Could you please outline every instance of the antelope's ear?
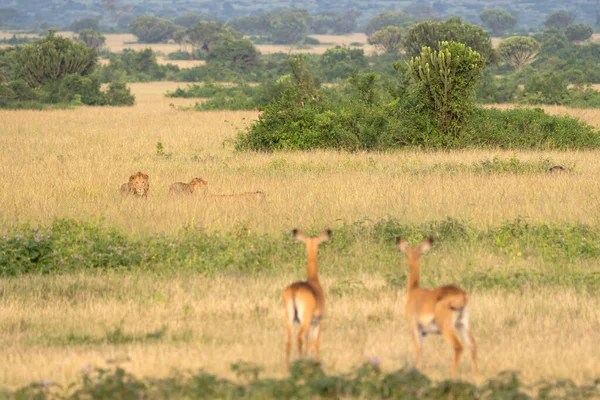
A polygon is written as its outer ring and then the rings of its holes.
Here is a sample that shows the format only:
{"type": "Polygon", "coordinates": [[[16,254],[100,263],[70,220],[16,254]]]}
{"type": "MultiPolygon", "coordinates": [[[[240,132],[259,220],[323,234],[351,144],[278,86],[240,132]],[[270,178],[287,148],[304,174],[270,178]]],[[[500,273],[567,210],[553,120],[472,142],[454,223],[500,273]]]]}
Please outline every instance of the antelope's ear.
{"type": "Polygon", "coordinates": [[[329,229],[328,229],[324,231],[316,238],[319,240],[319,244],[320,243],[330,238],[332,233],[333,232],[329,229]]]}
{"type": "Polygon", "coordinates": [[[406,253],[409,245],[407,241],[406,240],[399,237],[398,236],[396,243],[397,247],[404,253],[406,253]]]}
{"type": "Polygon", "coordinates": [[[304,242],[307,238],[305,234],[301,231],[297,229],[294,229],[292,232],[292,237],[294,237],[296,239],[304,242]]]}
{"type": "Polygon", "coordinates": [[[421,253],[425,253],[431,249],[433,243],[433,239],[432,238],[428,238],[423,241],[420,246],[421,253]]]}

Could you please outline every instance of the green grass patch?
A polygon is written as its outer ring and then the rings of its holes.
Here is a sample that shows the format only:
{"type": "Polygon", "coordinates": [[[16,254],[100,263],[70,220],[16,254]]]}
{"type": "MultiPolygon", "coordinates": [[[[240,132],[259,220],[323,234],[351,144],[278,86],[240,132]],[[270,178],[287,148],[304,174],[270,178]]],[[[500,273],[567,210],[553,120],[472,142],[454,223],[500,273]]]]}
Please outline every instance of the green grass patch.
{"type": "MultiPolygon", "coordinates": [[[[376,221],[357,221],[334,228],[332,238],[319,252],[328,272],[354,270],[387,274],[390,288],[404,285],[406,268],[399,266],[403,259],[394,247],[396,237],[402,237],[417,242],[428,236],[436,239],[434,253],[439,250],[439,257],[449,255],[464,261],[456,276],[440,275],[434,270],[428,274],[426,284],[436,285],[449,278],[468,288],[488,289],[499,288],[514,290],[534,286],[562,286],[595,293],[600,289],[600,270],[587,267],[600,258],[600,231],[597,226],[563,223],[532,223],[519,219],[484,228],[463,221],[451,219],[413,224],[405,224],[395,218],[376,221]],[[504,268],[476,265],[477,254],[491,254],[504,268]]],[[[185,270],[203,273],[275,273],[284,271],[304,258],[304,249],[285,232],[278,235],[257,234],[240,225],[236,231],[205,233],[185,228],[176,236],[154,235],[131,237],[98,221],[84,222],[60,219],[48,225],[34,228],[24,226],[12,229],[0,239],[0,276],[13,276],[27,274],[59,274],[107,269],[122,270],[135,269],[169,271],[185,270]]],[[[337,282],[332,294],[360,290],[360,281],[337,282]]]]}

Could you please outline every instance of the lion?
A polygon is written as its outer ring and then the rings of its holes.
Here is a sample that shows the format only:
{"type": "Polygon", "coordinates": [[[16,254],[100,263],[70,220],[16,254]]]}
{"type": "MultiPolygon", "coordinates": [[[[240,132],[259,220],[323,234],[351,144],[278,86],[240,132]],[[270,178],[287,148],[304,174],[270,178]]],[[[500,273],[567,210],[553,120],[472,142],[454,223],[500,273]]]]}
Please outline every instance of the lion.
{"type": "Polygon", "coordinates": [[[548,169],[546,173],[549,174],[553,174],[568,173],[572,171],[568,168],[558,165],[557,165],[548,169]]]}
{"type": "Polygon", "coordinates": [[[172,184],[169,190],[169,194],[173,195],[182,194],[193,194],[197,189],[205,188],[209,185],[207,181],[197,177],[191,180],[190,183],[177,182],[172,184]]]}
{"type": "Polygon", "coordinates": [[[130,176],[129,181],[121,185],[120,189],[121,195],[133,195],[142,197],[146,198],[149,188],[149,176],[141,172],[138,172],[130,176]]]}
{"type": "Polygon", "coordinates": [[[246,192],[234,194],[227,194],[215,195],[209,196],[213,198],[228,199],[238,199],[242,200],[246,199],[251,200],[261,200],[265,199],[266,194],[262,191],[256,191],[252,192],[246,192]]]}

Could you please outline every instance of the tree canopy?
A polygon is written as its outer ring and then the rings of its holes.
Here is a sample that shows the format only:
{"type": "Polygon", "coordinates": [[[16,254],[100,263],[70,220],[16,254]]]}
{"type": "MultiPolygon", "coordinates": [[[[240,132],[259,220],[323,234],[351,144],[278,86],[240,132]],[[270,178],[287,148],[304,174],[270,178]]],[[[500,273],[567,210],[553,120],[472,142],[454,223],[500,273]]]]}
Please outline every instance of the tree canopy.
{"type": "Polygon", "coordinates": [[[140,42],[149,43],[158,43],[166,41],[171,38],[176,29],[176,25],[170,21],[152,16],[148,15],[143,15],[133,18],[129,23],[129,29],[131,33],[138,37],[140,42]]]}
{"type": "Polygon", "coordinates": [[[396,26],[402,28],[407,28],[415,22],[412,17],[404,12],[400,11],[384,11],[374,16],[367,24],[365,30],[366,35],[370,35],[379,30],[385,27],[390,26],[396,26]]]}
{"type": "Polygon", "coordinates": [[[543,25],[548,28],[553,27],[563,30],[569,25],[573,23],[574,15],[570,12],[565,10],[561,10],[552,13],[547,17],[543,25]]]}
{"type": "Polygon", "coordinates": [[[480,17],[485,27],[491,30],[493,34],[498,35],[502,34],[508,30],[516,26],[517,22],[517,18],[504,9],[492,8],[483,10],[480,14],[480,17]]]}
{"type": "Polygon", "coordinates": [[[395,54],[399,52],[401,48],[402,42],[402,29],[396,26],[387,26],[380,30],[375,32],[368,37],[368,42],[376,47],[380,51],[390,54],[395,54]]]}
{"type": "Polygon", "coordinates": [[[574,42],[579,42],[584,41],[590,39],[593,33],[593,29],[589,26],[584,24],[570,24],[565,29],[565,35],[569,41],[574,42]]]}
{"type": "Polygon", "coordinates": [[[445,41],[453,41],[463,43],[479,54],[485,59],[487,64],[491,64],[497,62],[497,56],[492,46],[491,40],[488,33],[482,27],[468,23],[464,23],[458,18],[452,18],[443,22],[424,21],[415,25],[408,30],[403,41],[403,46],[408,56],[414,57],[420,55],[423,47],[429,47],[433,50],[439,50],[438,43],[445,41]]]}
{"type": "Polygon", "coordinates": [[[540,43],[533,38],[529,37],[514,36],[503,40],[498,47],[498,53],[504,62],[513,66],[516,70],[520,70],[520,69],[536,60],[540,52],[541,47],[540,43]]]}

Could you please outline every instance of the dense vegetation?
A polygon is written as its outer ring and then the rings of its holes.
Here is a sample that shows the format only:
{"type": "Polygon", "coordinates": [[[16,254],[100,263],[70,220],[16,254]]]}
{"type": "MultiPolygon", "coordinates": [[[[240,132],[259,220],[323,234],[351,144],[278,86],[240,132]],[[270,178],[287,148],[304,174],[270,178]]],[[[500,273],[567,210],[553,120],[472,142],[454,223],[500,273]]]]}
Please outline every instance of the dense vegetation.
{"type": "Polygon", "coordinates": [[[406,368],[385,374],[380,368],[378,359],[373,358],[349,373],[337,376],[326,374],[319,363],[311,361],[298,361],[291,365],[289,377],[278,379],[260,379],[260,366],[246,362],[240,362],[230,366],[237,376],[237,380],[231,380],[202,371],[195,373],[174,372],[171,376],[159,379],[140,379],[119,367],[112,369],[97,369],[86,371],[80,379],[65,388],[52,384],[34,383],[15,392],[14,396],[19,399],[62,398],[66,399],[99,398],[137,399],[142,398],[165,398],[284,399],[358,398],[381,399],[513,399],[527,400],[535,398],[544,399],[575,399],[592,398],[600,395],[600,380],[587,384],[578,385],[570,381],[540,382],[535,385],[533,391],[521,382],[518,374],[514,372],[505,372],[478,385],[460,380],[435,382],[416,370],[406,368]]]}
{"type": "Polygon", "coordinates": [[[315,83],[301,56],[291,60],[292,74],[283,82],[285,86],[280,97],[268,104],[259,118],[247,131],[239,134],[236,147],[241,150],[301,150],[330,148],[344,150],[383,150],[402,147],[435,148],[469,148],[544,149],[595,148],[600,145],[600,135],[590,126],[568,117],[549,116],[539,109],[500,110],[475,108],[473,104],[473,93],[483,61],[477,53],[455,42],[445,42],[439,53],[425,48],[420,58],[414,58],[408,68],[402,63],[396,63],[397,80],[387,80],[373,73],[353,74],[345,85],[331,89],[322,89],[315,83]],[[445,68],[428,68],[433,64],[445,64],[445,68]]]}
{"type": "Polygon", "coordinates": [[[0,87],[0,108],[42,108],[47,104],[76,105],[132,105],[135,99],[124,83],[112,80],[107,91],[101,90],[99,77],[94,72],[97,61],[97,51],[93,48],[56,35],[51,30],[46,37],[34,43],[0,51],[0,66],[2,66],[2,83],[0,87]]]}
{"type": "MultiPolygon", "coordinates": [[[[135,0],[126,2],[114,0],[93,1],[89,0],[61,2],[57,1],[33,0],[27,1],[5,0],[0,8],[0,26],[19,27],[37,25],[44,23],[56,27],[65,27],[77,20],[90,20],[101,16],[100,23],[106,27],[127,28],[128,23],[132,18],[142,15],[152,15],[159,18],[171,20],[180,25],[185,25],[191,18],[181,19],[183,15],[200,14],[203,20],[215,20],[226,21],[243,16],[265,14],[290,7],[291,4],[273,0],[256,3],[237,0],[221,1],[210,0],[206,1],[193,0],[176,4],[159,0],[150,2],[135,0]]],[[[481,22],[480,13],[490,6],[489,2],[478,0],[464,3],[456,0],[441,1],[426,3],[412,1],[395,3],[383,0],[366,1],[356,0],[348,2],[318,1],[295,1],[293,7],[305,9],[316,19],[326,18],[352,10],[355,14],[356,22],[361,30],[378,13],[391,10],[402,11],[416,19],[431,18],[444,18],[455,16],[477,23],[481,22]]],[[[597,1],[587,0],[566,4],[558,0],[520,2],[515,0],[503,2],[502,6],[518,19],[518,24],[528,29],[541,26],[553,12],[566,8],[582,23],[593,26],[597,21],[597,1]]]]}
{"type": "MultiPolygon", "coordinates": [[[[258,273],[283,271],[290,263],[302,258],[304,249],[297,245],[289,234],[265,235],[254,233],[243,226],[229,233],[217,232],[209,233],[186,229],[173,236],[148,234],[141,237],[129,236],[117,229],[108,227],[100,221],[79,222],[75,220],[59,219],[47,226],[11,228],[0,240],[0,276],[12,276],[25,274],[60,274],[102,269],[187,270],[210,274],[233,272],[258,273]]],[[[542,258],[547,265],[543,273],[521,270],[506,271],[501,269],[468,274],[455,283],[466,288],[516,290],[522,287],[548,286],[567,287],[597,293],[600,287],[600,276],[596,273],[582,270],[577,266],[584,260],[600,258],[600,239],[598,227],[581,224],[559,223],[532,223],[519,219],[483,228],[464,221],[451,219],[410,224],[391,218],[371,222],[361,221],[349,222],[333,230],[331,241],[321,251],[330,271],[344,271],[351,264],[362,265],[364,258],[375,257],[379,260],[376,269],[381,273],[394,272],[390,285],[404,287],[407,272],[397,269],[397,254],[394,250],[394,239],[399,236],[417,241],[427,237],[435,237],[439,249],[476,247],[501,257],[542,258]]],[[[428,170],[415,172],[421,174],[451,173],[461,171],[483,174],[503,173],[508,174],[543,174],[551,160],[529,163],[516,160],[498,160],[494,159],[468,165],[435,165],[428,170]]]]}

